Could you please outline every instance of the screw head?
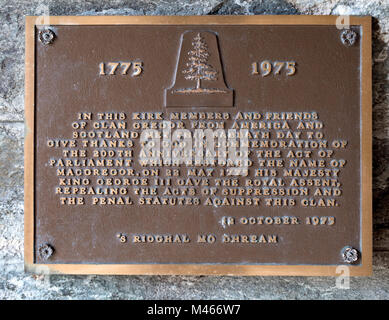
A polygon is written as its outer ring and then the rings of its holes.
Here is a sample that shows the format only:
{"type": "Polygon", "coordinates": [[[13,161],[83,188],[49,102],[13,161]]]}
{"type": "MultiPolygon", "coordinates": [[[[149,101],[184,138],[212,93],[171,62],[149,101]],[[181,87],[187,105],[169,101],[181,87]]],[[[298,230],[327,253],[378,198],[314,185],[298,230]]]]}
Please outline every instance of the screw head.
{"type": "Polygon", "coordinates": [[[41,244],[38,249],[38,253],[39,257],[43,260],[47,260],[52,256],[54,252],[54,248],[49,244],[41,244]]]}
{"type": "Polygon", "coordinates": [[[342,31],[341,35],[341,39],[342,43],[346,46],[350,46],[354,45],[357,39],[357,33],[354,31],[350,29],[345,29],[347,30],[342,31]]]}
{"type": "Polygon", "coordinates": [[[54,41],[55,37],[55,33],[50,29],[44,29],[39,32],[39,39],[43,44],[48,45],[52,43],[54,41]]]}
{"type": "Polygon", "coordinates": [[[344,261],[344,262],[349,263],[349,264],[354,263],[359,259],[359,255],[358,251],[354,248],[350,247],[345,247],[342,251],[342,257],[344,261]]]}

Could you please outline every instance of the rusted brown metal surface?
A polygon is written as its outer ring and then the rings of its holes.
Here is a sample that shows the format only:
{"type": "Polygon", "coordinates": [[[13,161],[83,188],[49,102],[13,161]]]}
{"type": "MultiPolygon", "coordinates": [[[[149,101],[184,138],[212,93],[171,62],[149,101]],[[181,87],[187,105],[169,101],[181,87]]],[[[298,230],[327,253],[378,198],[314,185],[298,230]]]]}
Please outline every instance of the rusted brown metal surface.
{"type": "Polygon", "coordinates": [[[369,274],[371,267],[371,115],[370,22],[369,18],[353,18],[351,29],[346,31],[337,29],[334,17],[280,17],[181,18],[119,17],[115,26],[113,17],[97,18],[54,17],[50,26],[35,26],[32,16],[27,22],[26,109],[28,132],[26,139],[26,266],[29,271],[42,264],[54,272],[77,273],[148,274],[273,274],[334,275],[336,265],[351,265],[352,274],[369,274]],[[138,137],[119,139],[94,134],[123,131],[140,134],[143,128],[157,128],[163,119],[182,124],[192,132],[201,124],[207,127],[223,123],[223,129],[246,126],[256,135],[247,176],[225,176],[224,166],[141,166],[139,159],[141,144],[138,137]],[[131,160],[122,165],[81,161],[131,160]],[[319,143],[327,142],[327,147],[299,145],[300,140],[319,143]],[[120,190],[118,195],[91,194],[97,190],[120,190]],[[125,147],[99,145],[123,139],[125,147]],[[280,141],[295,141],[297,145],[287,148],[280,147],[280,141]],[[275,146],[258,147],[259,142],[273,139],[275,146]],[[166,193],[168,179],[178,194],[166,193]],[[114,156],[103,157],[100,151],[116,151],[114,156]],[[325,136],[308,140],[308,132],[325,136]],[[293,169],[293,176],[283,176],[284,169],[293,169]],[[288,167],[290,160],[299,161],[297,167],[288,167]],[[259,175],[258,169],[277,172],[274,176],[263,171],[259,175]],[[74,136],[84,131],[91,136],[74,136]],[[307,151],[311,152],[309,156],[296,156],[307,151]],[[299,124],[313,127],[296,129],[299,124]],[[318,188],[325,195],[314,195],[318,188]],[[117,151],[133,153],[119,156],[117,151]],[[291,186],[293,178],[301,184],[291,186]],[[269,132],[271,137],[262,136],[262,132],[269,132]],[[319,185],[305,185],[308,180],[319,185]],[[279,132],[292,137],[276,136],[279,132]],[[273,165],[283,159],[283,165],[273,165]],[[122,122],[123,130],[116,128],[122,122]]]}

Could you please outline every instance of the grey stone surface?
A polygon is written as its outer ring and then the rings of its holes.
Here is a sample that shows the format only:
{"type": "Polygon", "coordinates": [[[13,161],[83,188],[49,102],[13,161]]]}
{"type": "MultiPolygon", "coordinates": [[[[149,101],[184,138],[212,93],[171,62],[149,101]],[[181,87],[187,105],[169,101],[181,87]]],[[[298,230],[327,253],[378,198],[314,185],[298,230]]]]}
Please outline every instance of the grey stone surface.
{"type": "Polygon", "coordinates": [[[334,0],[277,0],[273,1],[255,0],[193,0],[140,0],[115,0],[111,1],[95,0],[55,0],[51,1],[9,0],[0,0],[0,175],[0,299],[190,299],[389,299],[389,105],[389,61],[388,57],[389,29],[389,0],[338,1],[334,0]],[[335,288],[335,277],[215,277],[147,276],[39,276],[23,273],[23,195],[24,77],[24,15],[40,15],[44,13],[54,15],[186,15],[229,14],[339,14],[372,15],[374,19],[373,53],[374,103],[373,109],[374,161],[374,276],[365,278],[352,278],[349,291],[335,288]]]}

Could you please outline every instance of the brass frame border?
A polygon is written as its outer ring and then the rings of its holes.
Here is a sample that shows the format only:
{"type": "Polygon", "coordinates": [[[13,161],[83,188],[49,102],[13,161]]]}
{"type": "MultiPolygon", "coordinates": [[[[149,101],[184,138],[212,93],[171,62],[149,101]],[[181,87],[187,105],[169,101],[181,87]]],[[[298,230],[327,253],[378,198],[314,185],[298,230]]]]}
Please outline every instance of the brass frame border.
{"type": "MultiPolygon", "coordinates": [[[[205,24],[210,25],[331,25],[335,27],[338,16],[266,16],[93,16],[52,16],[48,17],[26,16],[25,39],[25,117],[26,121],[25,138],[25,175],[24,179],[25,219],[25,244],[24,255],[26,271],[38,273],[44,272],[64,274],[138,275],[235,275],[246,276],[250,275],[297,276],[335,276],[337,265],[326,266],[314,265],[244,265],[168,264],[34,264],[34,134],[35,124],[34,120],[35,96],[35,26],[42,25],[39,21],[48,21],[52,25],[191,25],[205,24]]],[[[371,17],[357,17],[351,16],[350,25],[358,25],[362,27],[361,70],[361,201],[362,217],[361,221],[362,253],[362,264],[357,266],[350,266],[350,276],[367,276],[372,274],[372,70],[371,17]]]]}

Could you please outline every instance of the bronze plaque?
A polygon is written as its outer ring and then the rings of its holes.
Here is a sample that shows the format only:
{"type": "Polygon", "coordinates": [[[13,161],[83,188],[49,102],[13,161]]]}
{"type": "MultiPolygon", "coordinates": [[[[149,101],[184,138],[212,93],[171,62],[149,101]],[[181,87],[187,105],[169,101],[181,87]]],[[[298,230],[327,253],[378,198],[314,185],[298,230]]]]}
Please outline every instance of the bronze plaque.
{"type": "Polygon", "coordinates": [[[339,266],[346,265],[352,275],[370,275],[372,258],[371,211],[371,22],[370,17],[351,17],[348,25],[340,23],[342,16],[214,16],[210,17],[62,17],[26,17],[26,75],[25,252],[26,270],[79,274],[221,274],[244,275],[335,275],[339,266]]]}

